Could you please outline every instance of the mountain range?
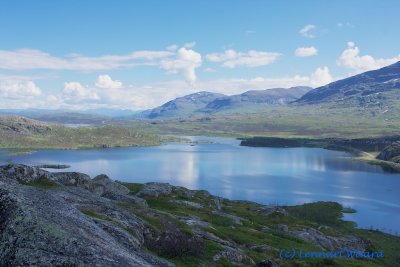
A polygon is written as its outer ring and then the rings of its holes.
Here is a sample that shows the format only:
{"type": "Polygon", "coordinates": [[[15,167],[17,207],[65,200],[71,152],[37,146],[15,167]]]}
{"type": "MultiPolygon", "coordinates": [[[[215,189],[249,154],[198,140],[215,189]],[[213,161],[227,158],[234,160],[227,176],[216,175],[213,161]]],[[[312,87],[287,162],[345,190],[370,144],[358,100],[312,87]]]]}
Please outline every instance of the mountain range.
{"type": "MultiPolygon", "coordinates": [[[[182,117],[196,115],[214,115],[230,113],[245,113],[263,111],[266,107],[293,106],[300,105],[304,106],[317,104],[338,110],[342,107],[363,108],[378,107],[383,112],[391,107],[400,107],[400,61],[394,64],[379,69],[366,72],[313,89],[309,87],[300,86],[289,88],[277,88],[262,90],[252,90],[239,94],[227,96],[223,94],[203,91],[177,98],[155,108],[143,111],[104,109],[74,112],[69,110],[45,110],[37,109],[15,110],[0,110],[0,114],[11,114],[29,117],[37,120],[60,123],[81,124],[106,124],[138,118],[149,119],[182,117]]],[[[392,111],[396,112],[397,108],[392,111]]]]}
{"type": "Polygon", "coordinates": [[[286,89],[284,88],[278,88],[262,90],[252,90],[240,94],[228,96],[227,95],[203,91],[174,99],[158,107],[141,113],[142,116],[146,118],[161,118],[183,116],[199,114],[211,114],[224,111],[234,112],[241,112],[264,107],[265,106],[277,106],[286,105],[298,99],[313,88],[300,86],[286,89]]]}
{"type": "Polygon", "coordinates": [[[228,96],[209,92],[201,92],[189,95],[172,100],[159,107],[140,113],[144,118],[162,118],[202,114],[215,114],[223,112],[230,112],[245,113],[251,111],[258,111],[264,107],[270,106],[323,104],[338,107],[344,106],[353,107],[369,107],[373,106],[386,107],[392,102],[396,100],[400,101],[400,95],[397,93],[400,88],[400,62],[375,70],[370,71],[346,78],[314,89],[307,87],[278,88],[263,90],[252,90],[240,94],[228,96]]]}

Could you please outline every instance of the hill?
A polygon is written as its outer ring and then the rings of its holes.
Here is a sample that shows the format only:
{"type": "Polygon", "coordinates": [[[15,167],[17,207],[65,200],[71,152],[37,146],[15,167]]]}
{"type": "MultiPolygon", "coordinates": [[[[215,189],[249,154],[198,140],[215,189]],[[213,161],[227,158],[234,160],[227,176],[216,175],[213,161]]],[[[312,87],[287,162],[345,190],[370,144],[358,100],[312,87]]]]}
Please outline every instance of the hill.
{"type": "Polygon", "coordinates": [[[60,125],[41,122],[23,117],[17,116],[0,116],[0,148],[13,149],[68,149],[89,148],[100,147],[141,146],[158,145],[166,139],[156,135],[148,134],[132,129],[120,126],[111,125],[107,125],[99,127],[87,127],[73,128],[60,125]]]}
{"type": "Polygon", "coordinates": [[[234,112],[247,112],[267,106],[278,106],[285,105],[298,99],[312,88],[308,87],[293,87],[288,89],[282,88],[278,88],[262,90],[252,90],[241,94],[228,96],[221,94],[206,92],[200,92],[177,98],[166,103],[159,107],[141,113],[141,117],[154,119],[155,118],[166,118],[204,114],[215,113],[223,111],[234,112]]]}
{"type": "Polygon", "coordinates": [[[302,104],[311,104],[333,102],[346,103],[344,104],[352,105],[356,104],[360,106],[364,106],[374,104],[381,105],[390,100],[393,96],[391,93],[400,89],[400,62],[391,65],[377,70],[370,71],[337,81],[310,91],[295,102],[302,104]]]}
{"type": "Polygon", "coordinates": [[[400,142],[393,142],[393,143],[383,149],[377,157],[377,159],[383,160],[386,161],[390,161],[396,163],[400,163],[400,142]]]}
{"type": "Polygon", "coordinates": [[[0,116],[2,115],[17,116],[24,117],[40,121],[53,123],[66,124],[88,125],[111,124],[121,124],[125,120],[141,112],[141,111],[124,110],[114,109],[109,109],[105,108],[103,109],[99,109],[81,110],[77,111],[60,109],[56,110],[42,109],[0,109],[0,116]]]}
{"type": "Polygon", "coordinates": [[[197,93],[191,94],[181,97],[175,99],[168,102],[164,104],[159,107],[143,112],[141,115],[148,118],[167,117],[184,116],[189,115],[204,107],[209,103],[218,98],[226,96],[221,94],[203,91],[197,93]]]}
{"type": "Polygon", "coordinates": [[[241,94],[229,96],[218,98],[208,104],[202,111],[206,112],[211,113],[217,112],[223,110],[231,110],[245,108],[250,109],[262,106],[277,106],[286,105],[298,99],[313,88],[307,87],[293,87],[288,89],[282,88],[277,88],[262,90],[252,90],[241,94]]]}

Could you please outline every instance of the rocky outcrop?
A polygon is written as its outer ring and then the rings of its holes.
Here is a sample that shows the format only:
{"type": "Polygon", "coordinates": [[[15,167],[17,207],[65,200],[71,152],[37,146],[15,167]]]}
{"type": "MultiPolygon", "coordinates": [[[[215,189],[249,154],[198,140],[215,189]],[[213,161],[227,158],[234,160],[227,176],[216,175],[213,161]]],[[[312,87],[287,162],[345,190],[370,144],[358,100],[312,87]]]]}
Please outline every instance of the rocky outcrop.
{"type": "Polygon", "coordinates": [[[148,196],[157,197],[161,195],[167,195],[171,193],[173,187],[170,184],[166,183],[162,183],[152,182],[150,183],[145,183],[143,187],[138,193],[137,195],[140,196],[148,196]]]}
{"type": "Polygon", "coordinates": [[[308,228],[302,230],[290,232],[292,233],[290,234],[306,242],[316,244],[320,249],[333,250],[342,248],[346,248],[351,250],[360,251],[366,251],[371,247],[371,243],[367,240],[363,238],[351,237],[335,237],[326,235],[319,231],[313,228],[308,228]]]}
{"type": "Polygon", "coordinates": [[[60,164],[42,164],[40,165],[35,165],[34,167],[38,168],[55,169],[66,169],[71,167],[70,165],[60,164]]]}
{"type": "MultiPolygon", "coordinates": [[[[317,229],[293,223],[299,220],[288,207],[268,206],[246,201],[233,201],[214,196],[206,191],[194,191],[164,183],[128,184],[114,181],[104,174],[91,178],[87,175],[75,172],[61,172],[51,173],[36,167],[9,164],[0,167],[0,266],[175,266],[171,261],[177,262],[178,266],[280,266],[278,244],[295,241],[311,249],[325,251],[341,248],[346,248],[359,251],[369,251],[375,248],[370,240],[354,236],[340,235],[327,235],[332,229],[321,227],[317,229]],[[253,255],[265,255],[265,259],[261,261],[259,256],[253,255]],[[193,258],[194,262],[185,262],[193,258]]],[[[314,221],[304,225],[315,225],[314,221]]]]}
{"type": "Polygon", "coordinates": [[[383,160],[386,161],[390,161],[396,163],[400,163],[400,142],[395,142],[390,145],[384,148],[377,157],[377,159],[383,160]]]}
{"type": "Polygon", "coordinates": [[[254,266],[255,262],[249,257],[239,249],[234,248],[230,247],[225,247],[225,250],[222,251],[213,257],[214,261],[217,261],[222,257],[226,259],[234,266],[254,266]]]}
{"type": "Polygon", "coordinates": [[[0,172],[0,266],[171,266],[173,265],[148,253],[143,248],[145,227],[143,221],[115,205],[109,200],[92,193],[88,189],[91,182],[86,175],[75,173],[50,173],[34,168],[22,165],[9,165],[1,167],[0,172]],[[18,181],[27,181],[34,182],[39,176],[44,176],[57,182],[60,186],[51,190],[44,190],[29,186],[21,185],[18,181]],[[109,220],[104,220],[84,215],[89,210],[93,215],[97,211],[108,215],[109,220]],[[70,186],[62,186],[66,183],[70,186]]]}
{"type": "Polygon", "coordinates": [[[47,133],[51,131],[51,125],[46,123],[34,120],[19,116],[9,115],[10,116],[4,115],[0,115],[0,130],[4,130],[5,132],[23,134],[25,135],[41,133],[47,133]]]}
{"type": "Polygon", "coordinates": [[[22,182],[33,182],[40,178],[40,177],[44,177],[48,178],[50,175],[50,173],[45,171],[38,168],[25,166],[26,165],[16,165],[11,164],[3,166],[2,165],[1,173],[3,177],[5,177],[22,182]]]}

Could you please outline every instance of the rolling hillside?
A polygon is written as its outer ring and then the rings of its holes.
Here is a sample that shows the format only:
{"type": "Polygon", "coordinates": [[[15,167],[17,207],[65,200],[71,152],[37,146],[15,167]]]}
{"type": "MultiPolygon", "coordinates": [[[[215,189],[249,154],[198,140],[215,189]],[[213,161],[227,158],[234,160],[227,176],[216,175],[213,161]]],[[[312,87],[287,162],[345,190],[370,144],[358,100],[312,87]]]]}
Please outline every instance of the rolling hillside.
{"type": "Polygon", "coordinates": [[[364,106],[373,104],[382,105],[391,100],[392,97],[398,94],[400,87],[400,62],[391,65],[377,70],[370,71],[337,81],[310,91],[299,99],[296,103],[305,104],[314,104],[334,102],[355,106],[354,105],[364,106]]]}

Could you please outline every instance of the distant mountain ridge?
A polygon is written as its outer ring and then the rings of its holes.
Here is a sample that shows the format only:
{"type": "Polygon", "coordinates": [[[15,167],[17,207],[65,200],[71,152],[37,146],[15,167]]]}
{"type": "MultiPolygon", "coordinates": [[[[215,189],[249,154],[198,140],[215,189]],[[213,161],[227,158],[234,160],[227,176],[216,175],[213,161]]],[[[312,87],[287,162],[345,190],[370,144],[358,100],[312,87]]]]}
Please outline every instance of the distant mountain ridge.
{"type": "Polygon", "coordinates": [[[170,101],[160,106],[150,110],[142,112],[142,116],[149,118],[164,117],[169,117],[178,116],[189,115],[199,109],[204,108],[207,104],[216,99],[226,95],[204,91],[199,92],[180,97],[170,101]]]}
{"type": "Polygon", "coordinates": [[[112,109],[93,109],[74,111],[66,109],[51,110],[49,109],[0,109],[0,116],[8,115],[12,115],[24,117],[40,121],[53,123],[66,124],[85,124],[90,125],[107,124],[114,123],[118,124],[119,121],[129,118],[141,112],[141,111],[124,110],[112,109]]]}
{"type": "Polygon", "coordinates": [[[248,109],[265,106],[276,106],[285,105],[296,100],[313,88],[300,86],[286,89],[284,88],[277,88],[262,90],[253,90],[245,92],[241,94],[228,96],[223,94],[213,93],[204,91],[177,98],[166,103],[158,107],[141,113],[141,116],[147,118],[162,118],[182,116],[197,114],[207,114],[230,110],[238,110],[242,111],[248,109]]]}
{"type": "Polygon", "coordinates": [[[285,105],[296,100],[312,89],[313,88],[307,87],[293,87],[288,89],[282,88],[277,88],[262,90],[251,90],[241,94],[229,96],[224,97],[216,99],[208,104],[203,111],[210,112],[215,112],[224,109],[231,109],[240,107],[244,107],[254,105],[265,105],[276,106],[285,105]]]}
{"type": "Polygon", "coordinates": [[[310,104],[323,103],[336,101],[351,101],[355,100],[361,103],[366,97],[373,98],[378,98],[379,94],[395,90],[400,88],[400,61],[396,63],[380,69],[366,72],[344,79],[326,85],[312,90],[295,102],[302,104],[310,104]]]}

